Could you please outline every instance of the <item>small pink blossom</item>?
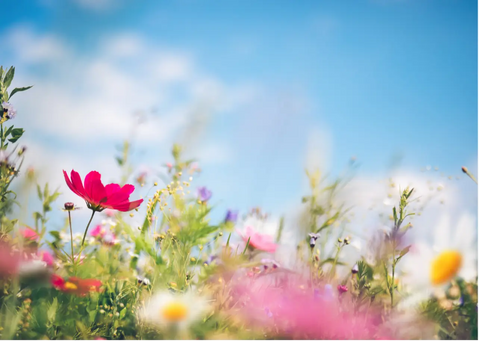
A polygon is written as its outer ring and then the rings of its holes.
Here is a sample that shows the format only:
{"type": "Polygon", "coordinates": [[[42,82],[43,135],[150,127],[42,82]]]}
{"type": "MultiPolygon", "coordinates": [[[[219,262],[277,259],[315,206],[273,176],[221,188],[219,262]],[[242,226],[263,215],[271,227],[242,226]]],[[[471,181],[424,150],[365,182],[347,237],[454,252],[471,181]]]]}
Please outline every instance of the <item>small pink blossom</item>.
{"type": "Polygon", "coordinates": [[[92,231],[91,229],[90,235],[93,237],[100,237],[105,233],[105,229],[100,225],[97,225],[92,231]]]}
{"type": "Polygon", "coordinates": [[[348,287],[344,285],[339,285],[338,284],[337,289],[340,295],[348,291],[348,287]]]}
{"type": "Polygon", "coordinates": [[[34,230],[28,227],[25,228],[20,231],[20,232],[24,239],[27,239],[31,241],[34,241],[38,240],[39,236],[34,230]]]}
{"type": "Polygon", "coordinates": [[[116,238],[115,233],[114,235],[111,231],[107,231],[102,225],[97,225],[90,233],[91,236],[96,238],[103,242],[104,244],[111,245],[115,244],[116,238]]]}
{"type": "Polygon", "coordinates": [[[115,211],[111,209],[105,209],[105,211],[104,211],[107,216],[110,217],[114,217],[115,213],[115,211]]]}
{"type": "Polygon", "coordinates": [[[53,266],[55,259],[53,255],[48,251],[44,250],[43,250],[39,252],[39,256],[41,260],[45,262],[48,266],[53,266]]]}
{"type": "Polygon", "coordinates": [[[273,242],[273,237],[269,235],[257,233],[251,226],[247,226],[244,232],[236,230],[241,236],[246,243],[250,237],[249,246],[259,250],[274,253],[278,245],[273,242]]]}

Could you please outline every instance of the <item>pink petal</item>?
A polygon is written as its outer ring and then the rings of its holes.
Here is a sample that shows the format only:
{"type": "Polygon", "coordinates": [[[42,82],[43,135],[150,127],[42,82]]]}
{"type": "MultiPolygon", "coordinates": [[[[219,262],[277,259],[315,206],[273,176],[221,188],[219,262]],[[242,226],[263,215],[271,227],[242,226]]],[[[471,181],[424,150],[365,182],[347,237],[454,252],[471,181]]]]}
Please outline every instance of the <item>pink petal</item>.
{"type": "Polygon", "coordinates": [[[73,185],[77,191],[77,194],[84,199],[88,201],[90,201],[88,196],[83,186],[82,181],[80,176],[77,171],[72,170],[71,173],[71,178],[73,185]]]}
{"type": "Polygon", "coordinates": [[[100,204],[106,202],[107,198],[107,194],[105,188],[100,180],[94,179],[89,184],[88,192],[87,192],[93,203],[98,204],[100,204]]]}
{"type": "Polygon", "coordinates": [[[120,191],[121,189],[121,187],[117,184],[112,183],[107,185],[106,184],[105,189],[108,197],[115,193],[120,191]]]}
{"type": "Polygon", "coordinates": [[[143,201],[143,199],[141,199],[131,202],[126,202],[118,204],[111,205],[110,207],[117,210],[124,212],[126,212],[134,209],[140,206],[140,205],[143,201]]]}
{"type": "Polygon", "coordinates": [[[134,186],[130,185],[125,185],[119,190],[121,191],[116,192],[109,196],[106,205],[112,206],[120,204],[122,204],[129,201],[128,200],[130,195],[133,191],[134,190],[134,186]]]}
{"type": "Polygon", "coordinates": [[[66,172],[66,171],[63,170],[64,175],[65,179],[66,182],[69,188],[76,194],[80,196],[83,196],[80,193],[75,187],[72,183],[66,172]]]}
{"type": "Polygon", "coordinates": [[[96,171],[90,171],[85,177],[84,183],[85,189],[85,191],[90,198],[90,199],[95,200],[94,196],[92,195],[93,193],[92,187],[94,182],[100,181],[101,184],[101,174],[96,171]]]}

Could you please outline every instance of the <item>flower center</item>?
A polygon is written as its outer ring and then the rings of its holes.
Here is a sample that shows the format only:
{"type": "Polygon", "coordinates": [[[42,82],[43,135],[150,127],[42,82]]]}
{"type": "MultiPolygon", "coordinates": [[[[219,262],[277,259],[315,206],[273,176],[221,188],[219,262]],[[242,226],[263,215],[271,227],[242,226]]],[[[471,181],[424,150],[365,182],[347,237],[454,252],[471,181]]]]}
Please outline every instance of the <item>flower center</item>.
{"type": "Polygon", "coordinates": [[[64,284],[64,288],[70,290],[76,290],[78,289],[77,285],[74,284],[70,282],[67,282],[64,284]]]}
{"type": "Polygon", "coordinates": [[[462,256],[458,251],[444,251],[434,259],[431,265],[430,274],[431,282],[435,285],[441,284],[446,282],[453,278],[458,272],[462,265],[462,256]]]}
{"type": "Polygon", "coordinates": [[[162,316],[167,320],[171,322],[177,322],[185,319],[188,313],[188,309],[187,306],[180,302],[171,302],[166,305],[161,311],[162,316]]]}

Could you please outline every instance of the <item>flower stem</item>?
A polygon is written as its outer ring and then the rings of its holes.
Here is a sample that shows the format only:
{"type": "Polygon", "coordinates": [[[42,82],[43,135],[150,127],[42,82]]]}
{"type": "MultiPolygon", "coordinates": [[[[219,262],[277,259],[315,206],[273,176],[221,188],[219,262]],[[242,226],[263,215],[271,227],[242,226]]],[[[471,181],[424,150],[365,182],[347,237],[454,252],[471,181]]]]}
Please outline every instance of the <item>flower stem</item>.
{"type": "Polygon", "coordinates": [[[73,241],[73,235],[71,219],[71,213],[72,212],[68,211],[69,225],[70,229],[71,241],[71,254],[72,264],[74,264],[74,258],[73,241]]]}
{"type": "Polygon", "coordinates": [[[84,245],[85,240],[89,226],[90,226],[91,222],[93,219],[93,217],[96,211],[94,210],[92,210],[92,214],[90,219],[85,230],[84,236],[83,237],[81,246],[83,247],[84,245]]]}

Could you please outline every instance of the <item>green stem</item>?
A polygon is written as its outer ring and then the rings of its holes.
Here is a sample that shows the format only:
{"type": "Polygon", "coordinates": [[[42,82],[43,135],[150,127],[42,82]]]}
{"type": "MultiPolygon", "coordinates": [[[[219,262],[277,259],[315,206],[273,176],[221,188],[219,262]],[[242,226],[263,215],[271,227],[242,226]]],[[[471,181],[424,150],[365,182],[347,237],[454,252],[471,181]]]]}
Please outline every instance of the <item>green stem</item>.
{"type": "Polygon", "coordinates": [[[336,266],[340,252],[341,248],[341,246],[339,246],[338,245],[337,250],[331,270],[331,274],[330,274],[332,279],[334,278],[336,271],[336,266]]]}
{"type": "Polygon", "coordinates": [[[71,213],[72,212],[68,211],[69,224],[71,237],[71,250],[72,264],[74,264],[74,257],[73,240],[73,234],[71,220],[71,213]]]}
{"type": "Polygon", "coordinates": [[[93,217],[96,211],[94,210],[92,210],[92,214],[90,219],[85,230],[84,235],[82,241],[81,247],[83,248],[84,244],[88,229],[93,219],[93,217]]]}

